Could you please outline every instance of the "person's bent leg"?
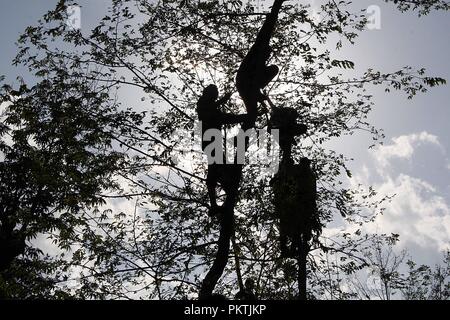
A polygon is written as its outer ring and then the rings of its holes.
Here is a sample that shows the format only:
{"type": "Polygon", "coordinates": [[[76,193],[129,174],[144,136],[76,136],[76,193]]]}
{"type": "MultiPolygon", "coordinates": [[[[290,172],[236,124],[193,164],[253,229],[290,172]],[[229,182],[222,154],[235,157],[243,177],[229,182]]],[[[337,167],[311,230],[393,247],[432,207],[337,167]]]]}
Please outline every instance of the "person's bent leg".
{"type": "Polygon", "coordinates": [[[208,216],[213,216],[217,214],[218,210],[216,191],[217,183],[218,183],[217,168],[217,164],[213,164],[208,166],[208,171],[206,181],[210,203],[210,208],[208,212],[208,216]]]}

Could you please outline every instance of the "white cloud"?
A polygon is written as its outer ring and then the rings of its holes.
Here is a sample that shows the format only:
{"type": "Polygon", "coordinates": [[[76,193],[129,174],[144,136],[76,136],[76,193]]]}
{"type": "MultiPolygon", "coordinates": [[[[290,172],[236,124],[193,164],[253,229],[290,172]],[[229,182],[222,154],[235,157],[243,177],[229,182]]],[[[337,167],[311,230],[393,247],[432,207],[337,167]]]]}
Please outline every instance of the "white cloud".
{"type": "Polygon", "coordinates": [[[8,102],[4,102],[0,103],[0,113],[4,111],[9,104],[10,106],[10,103],[8,102]]]}
{"type": "MultiPolygon", "coordinates": [[[[375,222],[365,225],[366,231],[373,233],[399,233],[401,243],[410,243],[432,251],[439,255],[443,250],[450,249],[450,201],[443,196],[444,192],[440,190],[429,181],[408,175],[402,172],[400,164],[396,166],[395,171],[387,171],[386,168],[391,166],[391,162],[394,158],[409,161],[414,166],[414,159],[413,154],[417,151],[417,147],[421,145],[437,146],[443,159],[445,159],[445,149],[441,144],[437,136],[424,132],[394,137],[391,144],[377,148],[374,154],[374,168],[368,169],[367,165],[363,166],[360,172],[355,173],[354,177],[350,181],[354,187],[358,182],[367,185],[373,185],[380,199],[387,195],[397,195],[386,206],[385,213],[377,217],[375,222]],[[381,178],[378,183],[374,184],[375,178],[381,178]]],[[[445,170],[445,161],[441,170],[445,170]]]]}
{"type": "Polygon", "coordinates": [[[386,207],[385,213],[377,218],[375,222],[366,226],[368,231],[373,232],[380,230],[384,233],[395,233],[400,234],[401,241],[416,243],[417,245],[438,251],[442,251],[450,248],[450,207],[446,201],[433,186],[422,180],[403,174],[401,174],[394,178],[389,177],[381,184],[375,187],[381,196],[392,194],[396,194],[393,200],[386,207]]]}
{"type": "Polygon", "coordinates": [[[438,137],[425,131],[420,133],[416,133],[408,135],[403,135],[392,139],[392,144],[378,147],[373,154],[376,160],[382,167],[386,167],[389,165],[389,161],[393,158],[402,158],[408,160],[410,160],[417,147],[424,144],[428,144],[436,146],[443,150],[441,143],[439,141],[438,137]]]}

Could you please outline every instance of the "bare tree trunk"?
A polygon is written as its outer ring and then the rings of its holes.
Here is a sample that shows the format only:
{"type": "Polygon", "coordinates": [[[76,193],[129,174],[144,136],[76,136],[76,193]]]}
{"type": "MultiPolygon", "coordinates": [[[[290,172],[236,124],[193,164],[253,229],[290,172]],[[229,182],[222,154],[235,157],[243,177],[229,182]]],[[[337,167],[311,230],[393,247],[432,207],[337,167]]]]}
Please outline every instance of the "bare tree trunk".
{"type": "Polygon", "coordinates": [[[220,234],[218,242],[218,248],[213,265],[205,277],[200,290],[199,299],[206,299],[211,296],[218,281],[222,275],[228,261],[230,249],[230,241],[234,231],[234,208],[236,204],[238,196],[238,190],[240,178],[242,174],[242,167],[240,167],[239,176],[235,178],[237,183],[227,196],[223,208],[223,212],[220,218],[220,234]]]}
{"type": "Polygon", "coordinates": [[[297,262],[298,264],[298,290],[299,300],[306,301],[307,299],[307,260],[308,250],[307,245],[304,245],[302,240],[300,240],[298,252],[297,262]]]}

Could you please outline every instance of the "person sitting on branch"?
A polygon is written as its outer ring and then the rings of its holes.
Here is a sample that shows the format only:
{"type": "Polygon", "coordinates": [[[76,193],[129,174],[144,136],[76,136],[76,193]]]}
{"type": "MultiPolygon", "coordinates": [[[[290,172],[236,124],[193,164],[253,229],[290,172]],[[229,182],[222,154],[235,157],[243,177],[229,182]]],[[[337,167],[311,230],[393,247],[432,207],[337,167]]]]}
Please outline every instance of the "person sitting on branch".
{"type": "MultiPolygon", "coordinates": [[[[219,94],[217,86],[211,84],[205,88],[202,95],[197,103],[197,113],[202,126],[202,149],[208,157],[208,169],[206,181],[210,202],[210,209],[208,214],[212,216],[216,215],[220,209],[217,204],[216,187],[220,181],[226,192],[229,183],[225,169],[226,161],[224,152],[219,157],[221,163],[217,163],[216,158],[216,148],[207,148],[213,142],[207,139],[205,133],[209,130],[216,130],[221,134],[222,127],[227,124],[236,124],[245,122],[249,119],[247,114],[241,114],[237,115],[220,111],[220,106],[226,103],[230,99],[231,94],[227,94],[222,98],[218,100],[219,94]]],[[[219,142],[215,141],[221,145],[222,141],[219,142]]]]}

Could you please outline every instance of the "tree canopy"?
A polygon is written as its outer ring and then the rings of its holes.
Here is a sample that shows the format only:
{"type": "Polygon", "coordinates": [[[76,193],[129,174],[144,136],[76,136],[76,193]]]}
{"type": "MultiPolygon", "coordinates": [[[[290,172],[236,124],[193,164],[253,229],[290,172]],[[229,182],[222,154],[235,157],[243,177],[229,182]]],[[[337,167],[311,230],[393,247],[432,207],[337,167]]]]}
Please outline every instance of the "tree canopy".
{"type": "MultiPolygon", "coordinates": [[[[195,106],[202,89],[210,83],[216,84],[221,92],[235,92],[236,71],[258,32],[272,1],[263,2],[262,8],[245,1],[112,0],[107,13],[92,30],[76,29],[67,24],[67,7],[76,3],[70,0],[61,1],[34,26],[28,27],[18,41],[18,54],[13,63],[27,67],[34,80],[17,88],[4,84],[1,91],[3,111],[0,127],[0,171],[0,224],[9,223],[26,238],[26,250],[0,276],[0,291],[3,296],[17,298],[118,298],[183,299],[196,297],[203,278],[214,258],[219,230],[217,220],[209,218],[205,178],[206,162],[185,138],[195,130],[195,106]],[[52,252],[42,252],[35,237],[48,237],[54,245],[52,252]]],[[[271,62],[280,67],[280,74],[270,85],[268,93],[277,105],[295,108],[308,128],[307,137],[298,138],[292,154],[295,161],[305,156],[312,159],[317,180],[317,204],[323,229],[337,217],[357,226],[372,220],[384,211],[383,204],[391,198],[375,199],[376,190],[369,186],[350,187],[345,181],[352,174],[348,168],[349,158],[329,148],[329,142],[362,132],[368,132],[376,145],[383,137],[382,132],[366,120],[374,106],[370,89],[374,86],[403,91],[408,99],[446,81],[426,74],[426,69],[409,67],[383,74],[374,67],[359,75],[352,74],[354,62],[337,58],[339,49],[353,44],[365,30],[367,18],[364,12],[354,11],[350,1],[323,1],[318,19],[313,19],[306,4],[288,0],[283,6],[272,42],[271,62]]],[[[295,261],[280,258],[270,182],[271,172],[258,162],[244,165],[235,214],[234,250],[215,291],[232,298],[237,291],[236,264],[243,277],[253,279],[260,299],[294,299],[297,295],[295,261]]],[[[390,239],[393,235],[369,235],[358,230],[354,233],[324,234],[315,241],[308,258],[308,296],[312,299],[345,299],[356,295],[342,285],[345,278],[368,266],[369,261],[364,253],[376,239],[390,239]]],[[[420,16],[435,10],[448,10],[449,3],[442,1],[395,1],[389,1],[400,11],[416,10],[420,16]]],[[[242,113],[244,106],[236,94],[227,106],[229,112],[242,113]]],[[[256,121],[256,128],[267,128],[267,118],[261,115],[256,121]]],[[[410,280],[423,274],[412,265],[410,280]]],[[[417,297],[423,293],[411,288],[406,297],[417,297]]]]}

